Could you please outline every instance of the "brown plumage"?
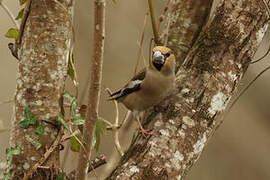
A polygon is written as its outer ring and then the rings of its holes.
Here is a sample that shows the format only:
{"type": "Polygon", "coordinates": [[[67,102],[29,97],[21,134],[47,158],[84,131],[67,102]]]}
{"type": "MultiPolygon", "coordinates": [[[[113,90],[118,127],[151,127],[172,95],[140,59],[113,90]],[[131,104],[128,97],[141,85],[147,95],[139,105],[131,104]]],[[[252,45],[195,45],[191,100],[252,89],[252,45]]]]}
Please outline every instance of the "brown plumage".
{"type": "Polygon", "coordinates": [[[175,57],[171,49],[163,46],[158,46],[153,48],[153,52],[152,56],[149,60],[149,66],[141,71],[136,75],[122,88],[111,95],[111,100],[116,100],[124,104],[129,110],[134,111],[142,111],[160,102],[164,97],[168,95],[169,91],[173,88],[175,80],[175,57]]]}

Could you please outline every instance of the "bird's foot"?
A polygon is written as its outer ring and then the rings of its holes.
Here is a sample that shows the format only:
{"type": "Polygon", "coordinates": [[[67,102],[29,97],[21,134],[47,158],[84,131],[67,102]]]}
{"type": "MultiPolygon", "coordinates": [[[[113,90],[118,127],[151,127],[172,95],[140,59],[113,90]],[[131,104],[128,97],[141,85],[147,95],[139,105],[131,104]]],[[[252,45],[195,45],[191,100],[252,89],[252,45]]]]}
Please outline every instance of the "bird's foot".
{"type": "Polygon", "coordinates": [[[140,131],[144,137],[147,137],[152,135],[152,131],[151,133],[152,129],[149,129],[147,130],[142,127],[140,127],[140,131]]]}

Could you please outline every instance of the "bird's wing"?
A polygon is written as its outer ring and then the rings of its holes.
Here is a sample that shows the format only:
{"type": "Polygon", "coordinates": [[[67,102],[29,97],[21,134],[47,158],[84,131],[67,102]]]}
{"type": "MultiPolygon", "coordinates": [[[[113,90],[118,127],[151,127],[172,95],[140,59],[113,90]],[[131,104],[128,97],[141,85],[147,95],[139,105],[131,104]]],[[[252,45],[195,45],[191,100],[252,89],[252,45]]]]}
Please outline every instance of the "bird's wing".
{"type": "Polygon", "coordinates": [[[118,99],[127,95],[133,92],[137,91],[141,88],[141,84],[145,77],[146,73],[146,68],[144,68],[144,69],[135,75],[123,88],[111,94],[111,98],[108,100],[118,100],[118,99]]]}

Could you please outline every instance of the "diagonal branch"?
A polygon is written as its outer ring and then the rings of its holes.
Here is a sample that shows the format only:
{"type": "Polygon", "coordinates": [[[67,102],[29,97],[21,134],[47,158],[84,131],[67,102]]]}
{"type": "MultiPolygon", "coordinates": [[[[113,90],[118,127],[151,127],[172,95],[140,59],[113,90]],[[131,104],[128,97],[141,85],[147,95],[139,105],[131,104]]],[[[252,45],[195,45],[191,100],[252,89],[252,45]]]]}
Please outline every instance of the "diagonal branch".
{"type": "MultiPolygon", "coordinates": [[[[178,15],[176,19],[169,16],[173,20],[170,29],[168,45],[173,47],[180,61],[187,55],[183,64],[177,73],[176,89],[174,93],[156,107],[151,109],[146,112],[147,116],[146,121],[147,128],[153,128],[153,135],[147,139],[143,138],[141,134],[137,135],[129,149],[120,162],[118,166],[107,179],[183,179],[200,156],[209,139],[214,133],[222,115],[248,67],[250,61],[257,49],[268,27],[268,17],[266,8],[261,5],[261,1],[246,0],[230,1],[222,0],[217,8],[212,19],[202,31],[193,31],[193,36],[182,37],[183,34],[189,34],[186,29],[177,31],[177,22],[182,21],[188,26],[199,17],[197,13],[207,15],[203,13],[196,11],[196,7],[200,4],[200,9],[208,9],[202,7],[201,3],[207,1],[185,1],[186,12],[182,9],[182,15],[178,15]],[[184,41],[186,45],[192,46],[190,51],[184,51],[179,43],[184,41]],[[194,13],[183,20],[182,18],[188,10],[194,13]]],[[[176,16],[181,3],[174,2],[172,13],[176,16]]],[[[190,28],[195,27],[202,27],[204,24],[197,23],[195,26],[194,22],[190,28]]],[[[208,1],[205,6],[209,7],[212,1],[208,1]]]]}
{"type": "Polygon", "coordinates": [[[17,21],[16,22],[15,17],[9,9],[3,2],[3,0],[0,0],[0,5],[4,10],[7,14],[17,29],[19,29],[19,25],[17,21]]]}

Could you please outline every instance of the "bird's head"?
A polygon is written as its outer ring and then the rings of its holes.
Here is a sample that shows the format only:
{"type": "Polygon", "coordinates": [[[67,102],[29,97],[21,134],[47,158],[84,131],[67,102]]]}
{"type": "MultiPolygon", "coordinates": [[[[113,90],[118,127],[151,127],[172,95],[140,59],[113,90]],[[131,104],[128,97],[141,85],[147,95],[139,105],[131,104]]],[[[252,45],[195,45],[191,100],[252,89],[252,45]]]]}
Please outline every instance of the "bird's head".
{"type": "Polygon", "coordinates": [[[174,73],[175,71],[175,56],[170,48],[163,46],[157,46],[153,48],[152,57],[151,56],[149,65],[151,69],[158,71],[166,75],[167,74],[174,73]]]}

